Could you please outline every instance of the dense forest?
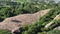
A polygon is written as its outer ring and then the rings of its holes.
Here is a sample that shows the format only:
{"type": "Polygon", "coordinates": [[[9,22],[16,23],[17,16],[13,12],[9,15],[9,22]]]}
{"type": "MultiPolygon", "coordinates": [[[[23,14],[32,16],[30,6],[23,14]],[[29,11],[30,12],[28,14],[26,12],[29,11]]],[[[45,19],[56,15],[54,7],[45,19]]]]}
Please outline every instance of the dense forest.
{"type": "MultiPolygon", "coordinates": [[[[50,27],[45,29],[44,26],[48,23],[52,21],[54,21],[54,24],[57,25],[59,24],[60,20],[56,21],[58,20],[53,20],[59,13],[60,15],[60,0],[57,4],[55,1],[51,0],[10,0],[6,1],[0,1],[0,22],[1,22],[5,19],[9,17],[11,17],[21,14],[25,14],[29,13],[30,14],[35,13],[41,10],[48,9],[53,9],[49,11],[50,12],[40,18],[39,21],[38,21],[34,24],[29,25],[25,26],[24,25],[21,29],[21,33],[19,34],[60,34],[60,31],[58,30],[53,30],[53,27],[50,27]]],[[[0,34],[12,34],[6,30],[0,30],[0,34]]]]}

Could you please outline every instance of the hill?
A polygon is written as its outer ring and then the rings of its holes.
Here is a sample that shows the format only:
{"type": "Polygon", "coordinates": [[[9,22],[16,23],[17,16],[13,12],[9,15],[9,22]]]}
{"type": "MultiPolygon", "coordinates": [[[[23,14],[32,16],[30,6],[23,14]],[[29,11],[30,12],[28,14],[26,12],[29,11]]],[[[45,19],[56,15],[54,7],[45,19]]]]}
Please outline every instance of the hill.
{"type": "Polygon", "coordinates": [[[57,3],[52,0],[51,1],[49,0],[44,1],[46,0],[10,0],[6,1],[2,0],[4,1],[0,1],[0,33],[3,34],[13,34],[11,33],[16,34],[59,34],[60,32],[59,28],[60,30],[60,24],[59,26],[60,22],[60,15],[59,17],[60,13],[60,2],[57,3]],[[42,11],[41,12],[41,10],[42,10],[42,11]],[[50,10],[50,11],[49,12],[49,10],[50,10]]]}

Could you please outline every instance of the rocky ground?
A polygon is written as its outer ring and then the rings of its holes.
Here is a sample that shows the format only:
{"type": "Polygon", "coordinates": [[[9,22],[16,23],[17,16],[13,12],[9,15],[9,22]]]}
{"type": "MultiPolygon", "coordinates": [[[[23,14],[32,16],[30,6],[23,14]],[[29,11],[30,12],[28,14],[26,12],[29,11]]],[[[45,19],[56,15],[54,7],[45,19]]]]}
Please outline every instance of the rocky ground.
{"type": "Polygon", "coordinates": [[[43,16],[49,12],[51,10],[49,9],[45,9],[47,10],[38,11],[37,13],[31,14],[24,14],[18,15],[13,17],[7,18],[2,22],[0,24],[0,29],[6,29],[11,31],[12,32],[13,32],[17,30],[22,26],[28,25],[33,23],[37,21],[38,19],[39,21],[39,18],[43,16]]]}

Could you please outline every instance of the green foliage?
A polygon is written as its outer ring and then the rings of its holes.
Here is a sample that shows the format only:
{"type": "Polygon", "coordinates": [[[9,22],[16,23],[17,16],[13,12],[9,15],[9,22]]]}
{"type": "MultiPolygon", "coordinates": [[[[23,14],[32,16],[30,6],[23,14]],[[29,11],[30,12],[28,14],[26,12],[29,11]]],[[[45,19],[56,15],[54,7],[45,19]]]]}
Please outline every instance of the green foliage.
{"type": "MultiPolygon", "coordinates": [[[[55,16],[59,14],[60,12],[60,11],[56,11],[58,12],[56,13],[55,9],[52,9],[49,13],[40,18],[39,22],[37,22],[34,24],[32,24],[26,27],[22,28],[24,30],[22,31],[27,31],[28,34],[37,34],[39,32],[45,31],[44,28],[44,26],[55,18],[55,16]],[[55,14],[54,15],[54,13],[55,13],[55,14]],[[26,30],[26,28],[27,28],[27,29],[26,30]]],[[[57,9],[56,8],[56,10],[57,10],[57,9]]],[[[49,29],[48,28],[48,30],[49,30],[49,29]]],[[[46,29],[46,31],[47,31],[47,30],[46,29]]]]}
{"type": "Polygon", "coordinates": [[[0,34],[11,34],[9,31],[5,30],[0,30],[0,34]]]}
{"type": "Polygon", "coordinates": [[[48,34],[60,34],[59,31],[60,33],[60,30],[53,30],[46,33],[48,34]]]}
{"type": "MultiPolygon", "coordinates": [[[[20,14],[26,14],[26,13],[34,13],[40,10],[44,10],[44,9],[52,8],[52,10],[48,12],[50,12],[40,18],[39,21],[37,21],[35,24],[28,25],[28,26],[22,27],[22,32],[21,32],[22,34],[47,34],[48,33],[48,34],[54,34],[54,32],[56,32],[56,31],[49,31],[53,29],[46,29],[45,31],[44,27],[47,23],[51,22],[56,17],[56,15],[60,14],[60,4],[58,3],[57,4],[54,2],[53,1],[50,1],[49,3],[48,2],[46,2],[43,0],[41,1],[41,0],[36,0],[34,1],[34,0],[29,0],[29,1],[28,0],[15,0],[19,2],[10,2],[10,1],[5,2],[4,5],[3,5],[3,3],[2,4],[3,6],[2,7],[0,7],[0,21],[3,21],[5,18],[7,18],[7,17],[12,17],[12,16],[15,16],[20,14]],[[3,6],[5,6],[3,7],[3,6]],[[9,6],[7,7],[7,6],[9,6]]],[[[1,34],[5,34],[6,33],[6,34],[11,34],[8,31],[6,31],[5,30],[3,31],[3,30],[1,30],[1,34]]],[[[57,25],[59,24],[59,21],[56,21],[54,20],[54,24],[57,25]]],[[[50,27],[51,28],[51,27],[50,27]]],[[[59,32],[58,33],[59,33],[59,32]]]]}
{"type": "Polygon", "coordinates": [[[56,7],[56,4],[52,4],[52,3],[46,3],[46,2],[40,0],[37,1],[37,0],[34,1],[33,0],[13,0],[18,2],[3,1],[3,2],[1,2],[2,4],[0,5],[1,6],[0,8],[0,18],[1,20],[0,21],[3,21],[5,18],[7,18],[7,17],[12,17],[12,16],[15,16],[19,14],[24,14],[24,13],[34,13],[40,10],[43,10],[48,8],[55,8],[56,7]],[[3,3],[4,2],[4,4],[3,3]],[[40,2],[38,3],[38,2],[40,2]],[[33,1],[33,2],[32,1],[33,1]],[[52,5],[51,5],[52,4],[52,5]],[[2,5],[2,6],[1,6],[2,5]]]}
{"type": "Polygon", "coordinates": [[[41,32],[43,33],[39,32],[38,34],[60,34],[60,30],[53,30],[46,32],[41,32]]]}

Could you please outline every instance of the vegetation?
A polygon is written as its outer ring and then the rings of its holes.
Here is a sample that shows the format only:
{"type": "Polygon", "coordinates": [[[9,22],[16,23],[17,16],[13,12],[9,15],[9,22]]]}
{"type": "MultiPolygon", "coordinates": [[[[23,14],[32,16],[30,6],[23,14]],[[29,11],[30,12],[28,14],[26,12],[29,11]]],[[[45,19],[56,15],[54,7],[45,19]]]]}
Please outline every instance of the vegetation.
{"type": "Polygon", "coordinates": [[[44,32],[40,33],[40,32],[37,34],[59,34],[60,30],[52,30],[48,32],[44,32]]]}
{"type": "MultiPolygon", "coordinates": [[[[55,11],[50,11],[48,14],[40,18],[40,20],[34,24],[32,24],[28,26],[22,28],[23,31],[27,31],[28,34],[38,34],[36,33],[41,32],[45,31],[44,28],[45,25],[50,22],[54,19],[56,15],[58,15],[60,11],[56,13],[55,11]],[[57,14],[54,14],[55,13],[57,14]]],[[[47,29],[46,31],[48,31],[47,29]]],[[[50,29],[49,28],[49,30],[50,30],[50,29]]]]}
{"type": "MultiPolygon", "coordinates": [[[[45,29],[44,26],[49,23],[49,22],[54,21],[55,27],[57,25],[58,27],[58,25],[60,21],[60,20],[56,21],[58,20],[53,20],[56,16],[56,15],[60,14],[60,3],[58,3],[60,2],[56,3],[53,1],[49,1],[49,0],[46,2],[43,0],[44,1],[38,0],[35,1],[31,0],[27,1],[29,0],[24,1],[26,0],[17,0],[17,2],[13,2],[7,1],[0,2],[3,4],[0,4],[1,8],[0,6],[0,22],[4,20],[5,18],[15,16],[21,14],[31,13],[29,14],[34,13],[41,10],[48,9],[48,8],[51,9],[49,8],[53,9],[49,11],[49,13],[43,16],[34,24],[29,25],[22,27],[22,30],[20,34],[59,34],[60,31],[57,32],[57,29],[55,32],[51,26],[49,29],[45,29]],[[3,2],[4,2],[6,3],[4,5],[3,2]]],[[[6,34],[4,33],[8,34],[12,34],[10,32],[3,30],[0,31],[1,34],[6,34]]]]}
{"type": "Polygon", "coordinates": [[[12,34],[7,30],[0,30],[0,34],[12,34]]]}

